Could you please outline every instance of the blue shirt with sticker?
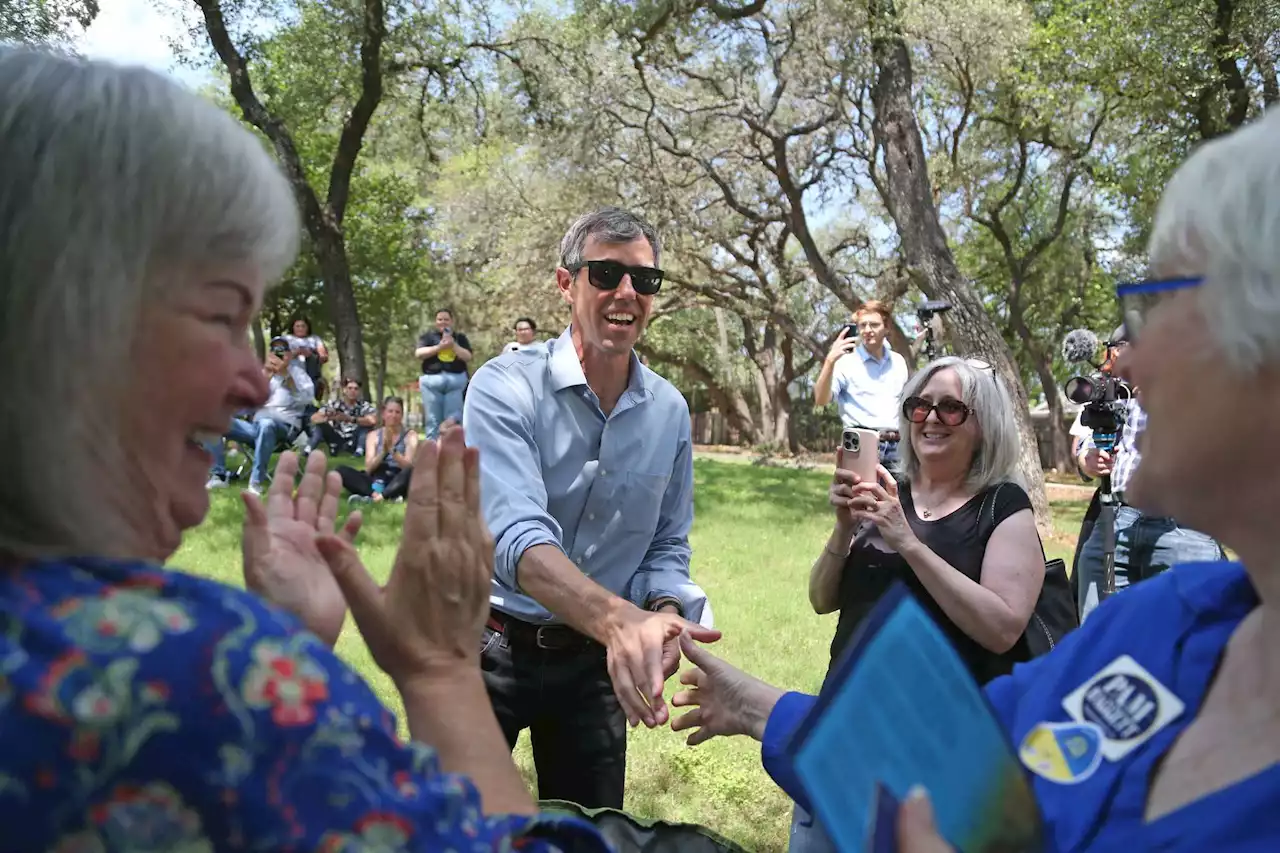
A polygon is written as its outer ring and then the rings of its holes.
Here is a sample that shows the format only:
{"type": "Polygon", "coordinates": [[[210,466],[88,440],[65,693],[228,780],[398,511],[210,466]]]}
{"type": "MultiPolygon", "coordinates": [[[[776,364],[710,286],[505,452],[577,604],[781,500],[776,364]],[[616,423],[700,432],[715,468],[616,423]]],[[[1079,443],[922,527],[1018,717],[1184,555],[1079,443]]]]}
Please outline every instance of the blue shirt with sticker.
{"type": "MultiPolygon", "coordinates": [[[[1196,715],[1230,636],[1259,600],[1241,565],[1225,562],[1184,565],[1147,581],[1106,602],[1052,653],[1016,668],[1012,674],[991,682],[985,692],[1031,778],[1044,822],[1048,850],[1129,853],[1136,850],[1237,851],[1280,850],[1280,766],[1275,766],[1148,823],[1143,819],[1150,783],[1159,762],[1196,715]]],[[[762,751],[765,769],[792,797],[802,794],[784,747],[812,704],[812,698],[790,693],[779,702],[769,720],[762,751]]]]}

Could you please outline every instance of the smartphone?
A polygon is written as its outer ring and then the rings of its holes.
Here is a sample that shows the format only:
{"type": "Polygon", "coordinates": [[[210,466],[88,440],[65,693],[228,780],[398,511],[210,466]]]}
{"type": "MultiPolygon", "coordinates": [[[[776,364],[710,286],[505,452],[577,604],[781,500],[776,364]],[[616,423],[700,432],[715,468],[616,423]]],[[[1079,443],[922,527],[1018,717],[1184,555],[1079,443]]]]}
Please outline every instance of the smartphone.
{"type": "Polygon", "coordinates": [[[877,483],[877,467],[879,463],[879,435],[877,431],[859,428],[846,428],[843,432],[841,442],[844,469],[854,472],[865,482],[877,483]]]}
{"type": "Polygon", "coordinates": [[[846,324],[843,328],[844,335],[846,340],[858,341],[860,340],[859,331],[856,325],[850,324],[846,324]]]}

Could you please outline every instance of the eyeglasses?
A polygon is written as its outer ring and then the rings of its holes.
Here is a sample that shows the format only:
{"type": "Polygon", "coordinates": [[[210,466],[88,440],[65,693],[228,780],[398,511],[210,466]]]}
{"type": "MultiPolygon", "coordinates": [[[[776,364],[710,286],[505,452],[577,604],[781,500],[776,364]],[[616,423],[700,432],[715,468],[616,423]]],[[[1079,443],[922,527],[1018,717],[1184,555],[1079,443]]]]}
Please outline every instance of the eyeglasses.
{"type": "Polygon", "coordinates": [[[633,287],[639,295],[652,295],[658,293],[663,282],[664,272],[660,269],[644,266],[633,266],[610,260],[590,260],[571,265],[565,268],[571,273],[575,273],[584,268],[588,268],[588,279],[593,286],[602,290],[614,290],[619,286],[624,275],[629,275],[633,287]]]}
{"type": "Polygon", "coordinates": [[[1121,307],[1125,330],[1130,342],[1135,340],[1150,309],[1170,292],[1200,286],[1203,282],[1203,278],[1161,279],[1122,283],[1117,286],[1116,294],[1121,307]]]}
{"type": "Polygon", "coordinates": [[[958,426],[964,423],[973,411],[970,407],[961,401],[950,398],[944,398],[935,403],[918,396],[905,398],[902,405],[903,416],[911,423],[924,424],[932,411],[937,413],[939,421],[948,426],[958,426]]]}

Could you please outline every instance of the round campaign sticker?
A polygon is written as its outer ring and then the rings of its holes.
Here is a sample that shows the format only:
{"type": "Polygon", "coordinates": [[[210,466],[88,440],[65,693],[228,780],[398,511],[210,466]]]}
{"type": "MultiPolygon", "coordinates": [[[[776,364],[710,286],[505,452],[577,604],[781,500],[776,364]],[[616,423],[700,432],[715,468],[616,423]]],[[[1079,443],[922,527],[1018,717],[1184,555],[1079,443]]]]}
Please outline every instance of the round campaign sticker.
{"type": "Polygon", "coordinates": [[[1019,749],[1019,758],[1028,769],[1045,779],[1062,784],[1075,784],[1088,779],[1097,769],[1102,759],[1101,748],[1103,738],[1099,727],[1091,723],[1062,722],[1058,723],[1043,722],[1032,728],[1023,739],[1019,749]]]}
{"type": "Polygon", "coordinates": [[[1108,740],[1125,741],[1140,737],[1150,729],[1158,717],[1159,700],[1153,687],[1140,677],[1124,673],[1113,673],[1096,681],[1087,688],[1082,698],[1081,715],[1088,721],[1097,725],[1108,740]]]}

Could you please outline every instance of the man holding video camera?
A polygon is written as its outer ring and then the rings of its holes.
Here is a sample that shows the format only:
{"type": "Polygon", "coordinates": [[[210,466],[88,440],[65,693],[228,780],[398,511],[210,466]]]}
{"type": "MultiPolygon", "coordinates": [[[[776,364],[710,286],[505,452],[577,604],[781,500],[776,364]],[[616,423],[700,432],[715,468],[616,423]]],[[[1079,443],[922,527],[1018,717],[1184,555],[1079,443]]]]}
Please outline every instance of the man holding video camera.
{"type": "MultiPolygon", "coordinates": [[[[1146,414],[1134,397],[1124,401],[1125,421],[1112,454],[1095,446],[1091,429],[1076,423],[1072,428],[1076,461],[1082,473],[1095,479],[1110,474],[1111,490],[1116,499],[1114,573],[1116,590],[1154,576],[1179,563],[1220,560],[1226,557],[1220,545],[1208,535],[1180,526],[1174,518],[1147,515],[1125,501],[1125,489],[1142,458],[1136,442],[1146,425],[1146,414]]],[[[1082,621],[1097,605],[1102,595],[1105,542],[1103,525],[1093,523],[1080,547],[1077,566],[1079,606],[1082,621]]],[[[1124,325],[1116,329],[1108,343],[1107,364],[1128,344],[1124,325]]]]}
{"type": "Polygon", "coordinates": [[[823,364],[815,390],[815,405],[825,407],[834,396],[845,429],[860,428],[876,431],[880,437],[879,455],[882,464],[893,472],[898,465],[899,425],[898,399],[909,375],[905,358],[891,349],[886,339],[892,318],[888,308],[879,301],[871,300],[862,304],[853,316],[853,324],[845,326],[835,340],[823,364]]]}

